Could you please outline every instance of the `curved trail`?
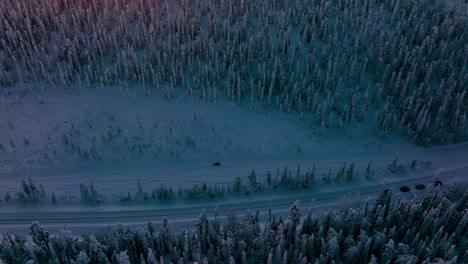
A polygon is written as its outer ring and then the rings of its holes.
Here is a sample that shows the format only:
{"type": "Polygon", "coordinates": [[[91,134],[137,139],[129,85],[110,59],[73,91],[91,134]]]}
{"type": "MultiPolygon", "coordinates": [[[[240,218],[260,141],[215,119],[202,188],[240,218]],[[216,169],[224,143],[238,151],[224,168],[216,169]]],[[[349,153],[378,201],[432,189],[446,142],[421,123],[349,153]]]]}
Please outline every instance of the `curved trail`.
{"type": "MultiPolygon", "coordinates": [[[[190,225],[196,222],[202,210],[205,209],[209,217],[214,216],[214,209],[217,204],[220,218],[225,217],[231,210],[236,211],[241,217],[248,209],[253,213],[259,208],[261,215],[266,214],[268,204],[272,205],[272,212],[278,216],[287,217],[287,213],[291,204],[300,198],[303,215],[307,212],[310,202],[314,200],[314,210],[326,210],[339,207],[346,203],[352,202],[360,198],[373,200],[378,194],[381,185],[385,180],[387,188],[393,188],[394,199],[411,197],[424,194],[425,190],[415,190],[413,185],[422,183],[428,186],[431,182],[435,172],[440,168],[440,177],[444,182],[444,189],[451,183],[462,183],[465,187],[468,179],[468,144],[462,144],[447,147],[423,150],[419,159],[430,159],[435,164],[431,170],[418,171],[405,175],[388,175],[372,180],[355,180],[350,183],[342,183],[326,185],[319,185],[307,191],[293,192],[281,192],[277,193],[273,191],[251,195],[250,197],[232,197],[222,200],[190,202],[179,202],[168,204],[152,204],[120,206],[116,205],[88,206],[65,206],[30,208],[20,207],[8,207],[0,209],[0,232],[25,232],[32,221],[37,221],[52,233],[65,226],[69,229],[75,231],[86,231],[97,227],[118,224],[141,225],[148,222],[159,223],[164,217],[168,218],[173,225],[190,225]],[[405,185],[412,189],[407,193],[401,193],[398,188],[405,185]]],[[[122,177],[122,184],[127,185],[135,179],[124,172],[117,170],[104,170],[97,173],[95,182],[105,184],[114,183],[122,177]],[[107,175],[100,179],[100,174],[107,175]]],[[[240,162],[223,168],[220,178],[213,174],[211,166],[206,166],[205,175],[209,175],[202,180],[211,180],[218,183],[226,182],[239,172],[240,162]]],[[[187,170],[193,172],[192,164],[183,167],[171,168],[171,171],[160,171],[161,174],[174,181],[188,181],[195,182],[199,180],[188,177],[187,170]]],[[[316,164],[338,167],[342,165],[342,160],[335,160],[324,159],[316,164]]],[[[136,175],[147,175],[152,173],[154,168],[148,172],[146,167],[138,167],[136,175]]],[[[299,161],[290,159],[287,163],[305,164],[299,161]]],[[[242,167],[243,171],[256,162],[252,162],[242,167]]],[[[260,160],[259,167],[268,166],[260,160]]],[[[196,172],[202,173],[205,169],[200,167],[196,172]]],[[[80,177],[82,173],[74,173],[75,177],[80,177]]],[[[53,185],[53,181],[45,184],[53,185]]],[[[71,173],[64,176],[69,178],[71,173]]],[[[381,160],[387,160],[383,156],[381,160]]]]}

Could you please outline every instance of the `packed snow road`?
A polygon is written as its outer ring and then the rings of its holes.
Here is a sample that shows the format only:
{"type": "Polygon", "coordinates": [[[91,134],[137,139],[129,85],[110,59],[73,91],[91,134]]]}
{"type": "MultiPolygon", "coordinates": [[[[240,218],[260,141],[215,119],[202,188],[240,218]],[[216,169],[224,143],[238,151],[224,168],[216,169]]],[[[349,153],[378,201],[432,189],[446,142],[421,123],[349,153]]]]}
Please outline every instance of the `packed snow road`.
{"type": "MultiPolygon", "coordinates": [[[[211,218],[217,205],[219,214],[223,219],[231,210],[242,216],[248,209],[253,213],[259,208],[261,215],[265,215],[269,204],[271,204],[272,212],[278,216],[287,217],[290,205],[300,199],[304,215],[307,211],[312,200],[314,201],[313,211],[317,212],[339,207],[358,200],[375,199],[383,183],[389,188],[393,188],[394,198],[409,198],[424,194],[426,190],[417,190],[413,187],[417,184],[424,184],[429,187],[436,171],[446,187],[452,183],[466,187],[468,182],[468,143],[450,146],[428,149],[420,149],[399,154],[399,158],[404,161],[417,157],[421,160],[431,160],[433,164],[432,168],[412,172],[407,175],[396,175],[388,174],[377,176],[371,180],[358,179],[348,183],[319,185],[306,191],[294,192],[267,192],[212,201],[180,202],[165,204],[137,204],[127,205],[105,204],[98,206],[66,206],[62,205],[33,207],[19,206],[4,206],[0,212],[0,232],[26,232],[31,222],[38,221],[52,233],[64,227],[76,232],[91,230],[97,227],[118,224],[140,225],[148,222],[159,223],[166,216],[174,226],[183,226],[195,223],[204,208],[211,218]],[[408,186],[412,191],[403,193],[398,189],[402,186],[408,186]]],[[[215,169],[211,164],[197,168],[198,161],[177,166],[166,166],[152,167],[138,166],[138,169],[124,168],[105,168],[88,173],[78,170],[73,173],[64,169],[56,170],[57,174],[42,172],[47,176],[41,177],[46,188],[59,188],[76,185],[86,174],[94,180],[97,186],[127,186],[135,183],[138,178],[145,184],[155,183],[148,178],[155,173],[167,176],[154,180],[177,186],[177,182],[188,184],[200,181],[219,183],[230,183],[235,176],[245,177],[251,168],[256,168],[259,172],[275,169],[275,165],[282,164],[295,168],[298,164],[303,168],[308,168],[315,164],[320,168],[341,167],[343,160],[353,160],[343,155],[336,159],[326,157],[311,159],[277,157],[277,160],[264,159],[245,161],[240,160],[223,162],[221,167],[215,169]],[[199,178],[192,175],[204,175],[199,178]]],[[[367,156],[360,154],[353,158],[363,164],[372,159],[375,163],[387,164],[396,153],[374,154],[367,156]]],[[[1,182],[6,181],[2,174],[1,182]]]]}

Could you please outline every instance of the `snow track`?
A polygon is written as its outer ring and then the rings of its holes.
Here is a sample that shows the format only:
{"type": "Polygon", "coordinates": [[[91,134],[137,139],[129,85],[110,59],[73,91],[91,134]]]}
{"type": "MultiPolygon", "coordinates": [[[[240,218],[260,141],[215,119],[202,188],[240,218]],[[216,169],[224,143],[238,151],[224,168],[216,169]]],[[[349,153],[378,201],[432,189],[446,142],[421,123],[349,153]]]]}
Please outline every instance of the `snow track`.
{"type": "Polygon", "coordinates": [[[286,217],[291,204],[300,199],[304,213],[313,199],[317,210],[328,210],[359,199],[375,199],[383,182],[394,189],[394,195],[408,198],[425,193],[414,189],[415,184],[429,184],[438,169],[445,188],[448,183],[468,182],[468,143],[427,149],[419,148],[391,137],[381,141],[372,138],[368,127],[356,127],[352,135],[330,135],[323,143],[310,137],[304,122],[281,113],[267,112],[255,108],[249,111],[232,103],[211,104],[183,97],[171,102],[160,98],[139,98],[129,101],[127,96],[102,91],[93,93],[57,95],[48,95],[45,105],[40,105],[31,97],[7,105],[10,114],[3,114],[0,129],[6,150],[0,158],[0,196],[3,192],[16,193],[22,180],[30,177],[37,183],[43,185],[48,195],[53,192],[59,197],[66,195],[74,204],[59,200],[58,205],[23,205],[0,202],[0,232],[25,232],[32,221],[38,221],[52,232],[64,226],[73,230],[84,231],[100,226],[120,223],[139,225],[151,221],[158,224],[165,216],[175,225],[185,225],[193,223],[204,208],[211,217],[216,205],[222,218],[232,209],[242,215],[249,209],[254,212],[258,208],[263,215],[270,202],[274,213],[286,217]],[[180,201],[166,203],[151,201],[123,206],[113,203],[129,191],[135,193],[139,180],[145,193],[161,184],[174,187],[191,187],[196,184],[231,184],[236,177],[241,177],[245,183],[251,170],[255,169],[258,180],[264,181],[268,170],[275,178],[277,169],[281,171],[287,166],[294,174],[299,165],[303,174],[315,165],[318,173],[316,180],[331,169],[334,175],[345,163],[354,162],[360,178],[348,183],[320,184],[306,191],[302,190],[297,192],[272,190],[255,194],[192,202],[180,201]],[[76,146],[85,147],[93,137],[100,138],[105,136],[110,126],[122,128],[122,138],[115,137],[113,143],[95,143],[101,158],[84,162],[62,142],[64,137],[70,137],[76,146]],[[106,197],[106,202],[100,205],[86,206],[79,204],[79,185],[92,181],[98,192],[106,197]],[[420,167],[406,175],[387,173],[386,168],[396,156],[400,164],[409,164],[412,160],[432,161],[432,167],[420,167]],[[123,155],[133,146],[147,143],[160,149],[151,149],[158,157],[153,157],[149,154],[135,157],[123,155]],[[378,173],[370,180],[364,180],[362,175],[369,160],[378,173]],[[175,145],[180,151],[178,158],[167,154],[175,145]],[[399,188],[405,185],[412,189],[409,193],[400,193],[399,188]],[[188,138],[197,142],[196,148],[184,141],[188,138]],[[16,143],[16,148],[10,147],[9,139],[16,143]],[[217,161],[222,164],[218,167],[211,165],[217,161]],[[27,137],[30,144],[22,144],[27,137]],[[135,137],[142,138],[133,143],[135,137]],[[115,160],[108,157],[121,157],[115,160]]]}
{"type": "MultiPolygon", "coordinates": [[[[314,200],[313,212],[317,212],[338,208],[347,203],[368,199],[372,200],[376,198],[383,182],[386,182],[386,188],[392,188],[394,194],[393,199],[408,198],[424,194],[426,190],[415,190],[413,185],[422,183],[429,187],[435,172],[427,170],[423,172],[377,179],[372,181],[356,180],[351,183],[320,185],[309,190],[297,192],[264,193],[254,194],[249,197],[240,196],[218,201],[178,202],[156,205],[152,204],[124,206],[108,205],[86,207],[81,206],[69,207],[61,206],[45,208],[41,207],[6,207],[0,213],[0,232],[10,231],[25,232],[32,221],[38,221],[52,233],[65,226],[69,229],[78,232],[87,231],[97,227],[117,224],[142,225],[150,221],[157,224],[166,216],[174,226],[183,226],[195,223],[202,210],[206,209],[208,216],[214,216],[214,207],[218,205],[218,212],[222,219],[231,211],[235,211],[242,216],[248,209],[253,213],[259,208],[261,215],[266,214],[268,204],[272,205],[272,212],[278,216],[287,217],[290,205],[298,199],[302,202],[303,214],[307,212],[310,202],[314,200]],[[411,191],[407,193],[401,193],[398,188],[402,186],[409,186],[411,191]]],[[[444,189],[451,183],[460,184],[466,188],[468,171],[466,159],[468,150],[466,143],[445,148],[424,150],[426,157],[434,159],[436,168],[441,167],[440,177],[444,182],[444,189]]],[[[235,165],[230,168],[224,168],[224,176],[237,173],[235,165]]],[[[112,177],[116,176],[115,172],[108,172],[112,177]]],[[[144,174],[145,169],[141,168],[140,173],[144,174]]],[[[179,173],[186,171],[180,168],[179,173]]],[[[176,177],[177,173],[173,173],[172,177],[176,177]]]]}

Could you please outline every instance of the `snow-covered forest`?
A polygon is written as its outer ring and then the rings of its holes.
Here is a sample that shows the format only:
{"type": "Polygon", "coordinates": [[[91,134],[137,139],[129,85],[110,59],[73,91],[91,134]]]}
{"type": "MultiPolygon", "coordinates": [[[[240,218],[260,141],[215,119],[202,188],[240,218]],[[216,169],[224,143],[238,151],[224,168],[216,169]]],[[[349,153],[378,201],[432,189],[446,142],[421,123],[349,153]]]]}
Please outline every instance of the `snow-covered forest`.
{"type": "Polygon", "coordinates": [[[162,93],[169,98],[173,97],[176,89],[182,89],[205,100],[217,102],[220,95],[241,104],[260,102],[266,107],[303,115],[321,136],[330,128],[345,129],[352,123],[369,122],[381,131],[397,133],[418,144],[427,145],[459,142],[467,139],[466,118],[468,107],[466,92],[468,71],[467,64],[467,5],[464,1],[374,0],[340,1],[333,2],[323,0],[267,1],[199,0],[195,1],[105,0],[74,1],[70,0],[33,1],[14,0],[2,3],[0,27],[0,82],[4,87],[22,83],[35,83],[34,89],[64,89],[75,86],[85,87],[130,86],[137,84],[147,94],[162,93]]]}
{"type": "Polygon", "coordinates": [[[392,201],[392,191],[382,188],[377,199],[373,204],[365,203],[360,207],[350,207],[320,215],[314,214],[314,204],[307,208],[300,208],[298,201],[291,205],[287,219],[278,218],[268,210],[265,221],[260,221],[259,210],[239,216],[234,212],[229,212],[227,216],[220,216],[216,210],[212,217],[202,211],[195,226],[185,229],[172,229],[169,219],[164,219],[159,227],[149,222],[145,227],[133,228],[123,225],[101,229],[95,232],[82,235],[76,235],[65,229],[54,235],[50,235],[39,223],[33,222],[29,229],[29,237],[6,234],[0,237],[0,255],[6,263],[83,263],[146,263],[150,264],[165,263],[301,263],[468,263],[468,249],[456,247],[465,238],[468,225],[468,215],[466,211],[468,200],[468,191],[452,186],[448,191],[432,189],[423,197],[417,199],[392,201]]]}
{"type": "Polygon", "coordinates": [[[0,264],[7,263],[149,263],[268,263],[468,263],[468,27],[468,4],[466,0],[99,0],[0,0],[0,264]]]}

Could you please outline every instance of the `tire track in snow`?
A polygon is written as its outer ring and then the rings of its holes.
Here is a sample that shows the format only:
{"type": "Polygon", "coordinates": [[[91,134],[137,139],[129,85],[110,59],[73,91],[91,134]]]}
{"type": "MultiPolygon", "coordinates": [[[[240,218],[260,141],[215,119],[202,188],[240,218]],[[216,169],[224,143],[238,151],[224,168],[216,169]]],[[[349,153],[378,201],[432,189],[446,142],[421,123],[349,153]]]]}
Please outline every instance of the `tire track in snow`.
{"type": "MultiPolygon", "coordinates": [[[[27,212],[23,211],[7,212],[0,213],[0,231],[15,230],[27,230],[32,221],[38,221],[52,232],[65,226],[71,230],[84,230],[101,226],[121,224],[136,225],[143,225],[150,221],[154,223],[160,223],[165,216],[172,222],[179,225],[196,223],[202,210],[205,209],[208,216],[214,215],[213,207],[218,206],[220,218],[224,219],[226,214],[230,211],[235,211],[241,215],[247,210],[260,209],[261,215],[265,215],[269,204],[271,204],[273,213],[286,217],[291,204],[300,198],[303,214],[310,201],[314,200],[314,210],[324,211],[338,208],[349,202],[349,198],[343,198],[349,194],[372,200],[376,198],[381,187],[381,183],[376,181],[368,185],[353,184],[337,190],[329,189],[297,193],[287,193],[283,195],[268,196],[260,194],[251,199],[243,198],[216,202],[194,203],[188,205],[172,207],[168,205],[154,206],[143,206],[136,210],[130,207],[120,206],[111,209],[104,207],[70,212],[58,211],[35,211],[27,212]]],[[[409,198],[414,195],[423,194],[427,191],[415,190],[409,193],[400,193],[396,188],[403,185],[412,185],[418,183],[430,184],[433,174],[425,174],[421,176],[408,178],[393,178],[388,181],[386,187],[395,189],[393,198],[409,198]]],[[[449,180],[445,183],[453,182],[453,179],[467,179],[463,177],[468,174],[468,166],[462,166],[443,172],[440,177],[449,180]]]]}
{"type": "MultiPolygon", "coordinates": [[[[263,216],[270,202],[272,206],[272,212],[276,214],[286,216],[291,204],[300,198],[302,208],[307,208],[311,200],[315,200],[314,208],[321,210],[337,208],[350,201],[349,196],[375,199],[381,187],[381,182],[385,177],[378,177],[372,181],[356,180],[350,183],[325,185],[320,185],[307,191],[280,193],[263,193],[255,194],[253,198],[233,197],[223,200],[164,205],[123,206],[79,207],[25,208],[20,207],[0,209],[0,232],[6,231],[17,230],[24,232],[32,222],[37,220],[51,231],[66,226],[72,230],[86,230],[99,226],[114,225],[118,223],[133,225],[140,225],[151,221],[158,224],[165,216],[173,223],[182,224],[191,224],[197,221],[201,212],[205,207],[208,215],[213,215],[215,205],[219,206],[219,215],[222,216],[233,210],[241,214],[249,209],[253,210],[260,209],[263,216]]],[[[435,169],[442,168],[439,178],[444,182],[444,189],[449,183],[462,182],[466,189],[468,170],[468,163],[466,159],[468,150],[468,143],[426,150],[420,158],[435,160],[435,169]]],[[[426,191],[414,190],[414,184],[420,183],[431,184],[434,173],[427,172],[410,176],[394,175],[389,175],[386,186],[394,189],[394,198],[410,198],[414,195],[422,194],[426,191]],[[404,185],[411,186],[412,191],[408,193],[400,193],[398,188],[404,185]]],[[[253,164],[269,167],[273,162],[264,160],[245,162],[238,160],[230,166],[226,166],[221,178],[225,180],[227,176],[231,177],[238,175],[238,171],[244,171],[253,164]]],[[[187,175],[194,172],[190,167],[200,163],[192,163],[174,170],[172,166],[168,167],[174,180],[186,180],[187,175]]],[[[281,164],[300,163],[306,161],[313,165],[314,159],[283,159],[279,157],[281,164]]],[[[129,177],[128,171],[119,173],[117,169],[117,174],[125,179],[137,180],[139,178],[129,177]]],[[[139,167],[141,174],[148,173],[148,169],[157,170],[161,168],[149,167],[139,167]]],[[[329,163],[340,162],[335,166],[339,168],[342,164],[343,159],[333,159],[329,163]]],[[[212,166],[201,166],[200,170],[213,170],[212,166]]],[[[68,174],[81,178],[83,173],[68,174]]],[[[118,176],[111,172],[109,177],[114,178],[118,176]]],[[[317,168],[321,161],[315,161],[317,168]]],[[[56,177],[53,182],[59,182],[56,177]]]]}

